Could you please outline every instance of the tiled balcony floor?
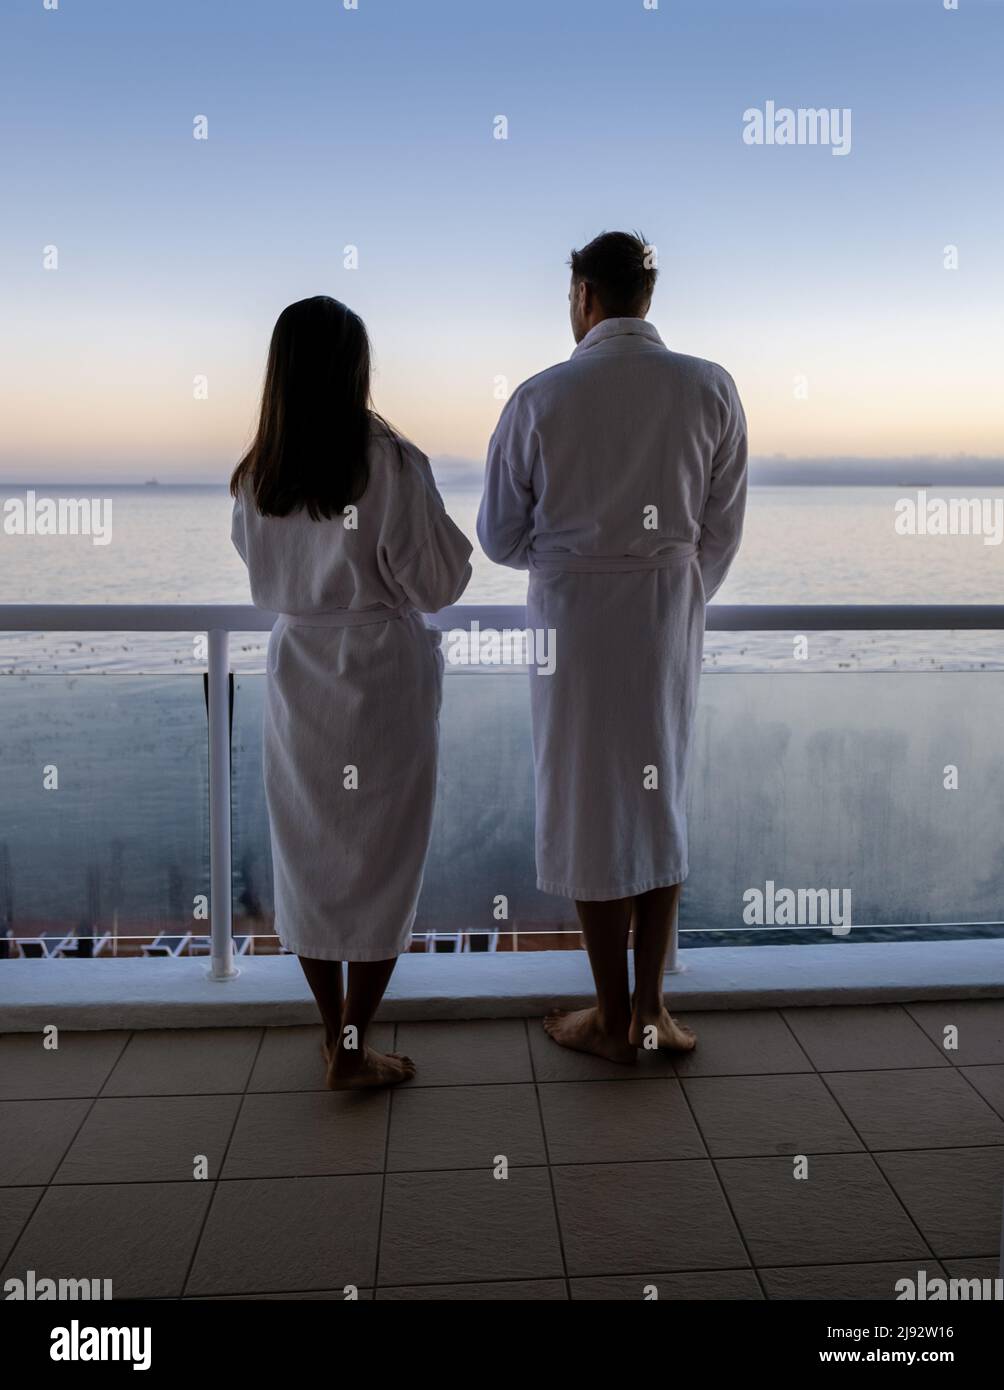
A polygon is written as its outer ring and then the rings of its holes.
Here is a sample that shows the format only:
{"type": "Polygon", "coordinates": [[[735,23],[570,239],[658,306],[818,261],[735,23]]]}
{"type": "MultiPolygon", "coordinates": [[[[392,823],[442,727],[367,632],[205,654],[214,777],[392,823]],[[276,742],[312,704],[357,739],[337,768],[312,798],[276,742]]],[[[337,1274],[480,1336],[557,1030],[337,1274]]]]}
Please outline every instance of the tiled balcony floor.
{"type": "Polygon", "coordinates": [[[558,1049],[535,1021],[384,1024],[374,1042],[410,1054],[420,1066],[416,1081],[391,1093],[333,1094],[324,1089],[317,1028],[63,1034],[58,1051],[45,1051],[39,1034],[0,1038],[0,1275],[112,1278],[116,1297],[296,1297],[342,1299],[349,1284],[364,1298],[641,1298],[652,1283],[662,1298],[888,1298],[903,1275],[997,1276],[1004,1175],[1004,1000],[692,1014],[700,1045],[688,1059],[646,1055],[635,1071],[558,1049]],[[807,1156],[807,1179],[794,1177],[794,1154],[807,1156]],[[949,1027],[958,1028],[958,1051],[942,1047],[949,1027]]]}

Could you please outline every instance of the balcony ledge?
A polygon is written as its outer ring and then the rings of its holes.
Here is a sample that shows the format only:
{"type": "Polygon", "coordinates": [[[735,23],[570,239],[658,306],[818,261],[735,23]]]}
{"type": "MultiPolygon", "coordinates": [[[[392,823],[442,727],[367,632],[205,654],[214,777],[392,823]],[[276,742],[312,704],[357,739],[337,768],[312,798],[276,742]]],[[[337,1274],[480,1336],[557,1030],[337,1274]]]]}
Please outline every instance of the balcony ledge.
{"type": "MultiPolygon", "coordinates": [[[[316,1008],[293,956],[241,958],[238,978],[213,982],[205,959],[15,960],[0,962],[0,1032],[34,1032],[48,1025],[81,1030],[294,1025],[317,1022],[316,1008]]],[[[919,1001],[925,999],[1004,997],[1004,950],[999,939],[941,942],[702,948],[682,951],[684,971],[667,977],[667,989],[680,1012],[919,1001]]],[[[579,1008],[592,1000],[591,979],[583,952],[556,951],[475,955],[407,954],[399,963],[379,1017],[386,1020],[441,1020],[538,1016],[554,1005],[579,1008]]]]}

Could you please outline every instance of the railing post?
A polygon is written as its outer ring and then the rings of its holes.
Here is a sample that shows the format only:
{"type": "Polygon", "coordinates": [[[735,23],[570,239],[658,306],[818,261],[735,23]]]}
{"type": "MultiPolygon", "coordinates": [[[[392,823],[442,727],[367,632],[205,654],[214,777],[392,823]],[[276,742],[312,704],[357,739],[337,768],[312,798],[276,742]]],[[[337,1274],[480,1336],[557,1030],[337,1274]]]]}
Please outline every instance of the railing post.
{"type": "Polygon", "coordinates": [[[210,857],[211,979],[223,981],[234,978],[239,972],[233,965],[232,918],[231,811],[231,747],[229,701],[229,630],[212,628],[208,633],[208,690],[210,857]]]}

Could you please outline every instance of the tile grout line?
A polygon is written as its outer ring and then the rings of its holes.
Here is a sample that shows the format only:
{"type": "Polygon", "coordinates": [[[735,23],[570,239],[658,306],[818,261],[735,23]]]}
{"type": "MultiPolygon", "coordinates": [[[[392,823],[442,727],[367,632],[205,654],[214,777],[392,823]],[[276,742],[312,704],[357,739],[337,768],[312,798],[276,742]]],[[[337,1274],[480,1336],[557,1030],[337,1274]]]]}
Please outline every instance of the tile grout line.
{"type": "MultiPolygon", "coordinates": [[[[38,1187],[38,1192],[35,1199],[25,1217],[9,1250],[0,1262],[0,1269],[7,1268],[32,1220],[39,1209],[41,1203],[48,1191],[48,1185],[24,1184],[25,1187],[38,1187]]],[[[18,1190],[14,1188],[0,1189],[0,1197],[5,1192],[18,1190]]]]}
{"type": "MultiPolygon", "coordinates": [[[[818,1074],[876,1075],[891,1072],[933,1071],[944,1074],[954,1070],[991,1068],[1004,1066],[1004,1062],[969,1063],[937,1065],[925,1064],[896,1067],[851,1067],[819,1069],[811,1064],[801,1071],[730,1071],[701,1073],[675,1070],[672,1076],[660,1074],[647,1075],[642,1072],[623,1077],[602,1076],[592,1077],[539,1078],[535,1083],[540,1086],[601,1084],[606,1081],[623,1080],[628,1082],[673,1079],[684,1081],[725,1080],[741,1080],[754,1077],[797,1077],[818,1074]]],[[[450,1090],[467,1086],[492,1087],[528,1083],[483,1080],[475,1082],[443,1082],[425,1083],[413,1081],[398,1089],[403,1091],[450,1090]]],[[[152,1096],[145,1093],[98,1094],[94,1099],[155,1099],[198,1095],[235,1094],[231,1091],[199,1091],[184,1090],[158,1092],[152,1096]]],[[[326,1088],[320,1087],[271,1087],[249,1090],[249,1095],[305,1095],[323,1093],[326,1088]]],[[[0,1103],[13,1103],[23,1101],[92,1099],[86,1095],[16,1096],[0,1097],[0,1103]]],[[[266,1031],[276,1025],[263,1025],[266,1031]]]]}
{"type": "MultiPolygon", "coordinates": [[[[913,1268],[913,1261],[908,1256],[874,1260],[832,1260],[827,1262],[770,1264],[759,1266],[721,1266],[666,1270],[636,1269],[630,1270],[620,1269],[575,1276],[576,1281],[586,1282],[597,1279],[686,1277],[693,1274],[759,1273],[792,1270],[801,1271],[831,1269],[882,1268],[889,1265],[898,1265],[913,1268]]],[[[486,1284],[536,1284],[562,1282],[557,1276],[534,1275],[487,1280],[483,1279],[459,1278],[380,1286],[385,1292],[403,1288],[477,1287],[486,1284]]],[[[324,1292],[342,1294],[343,1290],[306,1287],[294,1290],[258,1290],[241,1293],[185,1296],[184,1301],[211,1301],[231,1299],[251,1299],[274,1294],[289,1295],[292,1300],[296,1295],[324,1292]]],[[[933,1256],[932,1263],[944,1271],[946,1262],[994,1260],[996,1255],[970,1255],[933,1256]]],[[[794,1301],[790,1300],[772,1300],[766,1297],[764,1301],[794,1301]]],[[[878,1301],[896,1301],[891,1298],[878,1301]]]]}
{"type": "Polygon", "coordinates": [[[809,1062],[813,1070],[819,1074],[839,1072],[871,1072],[913,1070],[943,1070],[951,1065],[950,1059],[946,1058],[912,1016],[904,1005],[895,1001],[885,1001],[875,1005],[828,1006],[839,1009],[847,1008],[850,1012],[856,1009],[878,1008],[894,1010],[905,1017],[915,1030],[920,1038],[931,1047],[933,1053],[939,1057],[940,1066],[927,1061],[898,1067],[818,1067],[809,1054],[808,1048],[799,1037],[787,1014],[799,1012],[798,1006],[781,1006],[777,1011],[794,1040],[809,1062]]]}
{"type": "MultiPolygon", "coordinates": [[[[751,1253],[746,1236],[739,1221],[722,1179],[718,1172],[707,1140],[694,1109],[690,1102],[683,1080],[678,1074],[675,1079],[707,1155],[706,1161],[710,1163],[711,1168],[724,1200],[734,1227],[739,1236],[757,1284],[765,1301],[769,1301],[767,1292],[751,1253]]],[[[676,1072],[676,1062],[674,1058],[673,1067],[676,1072]]]]}
{"type": "MultiPolygon", "coordinates": [[[[771,1161],[794,1158],[796,1150],[781,1152],[765,1152],[704,1154],[685,1157],[590,1159],[547,1163],[542,1161],[511,1164],[510,1168],[518,1170],[537,1169],[549,1166],[556,1168],[591,1168],[638,1167],[716,1162],[750,1162],[771,1161]]],[[[863,1156],[904,1155],[944,1155],[962,1152],[985,1152],[1004,1151],[1004,1143],[998,1144],[955,1144],[944,1146],[870,1150],[864,1147],[849,1149],[812,1149],[805,1151],[809,1158],[850,1158],[863,1156]]],[[[378,1176],[379,1171],[371,1168],[302,1172],[260,1173],[218,1178],[214,1186],[253,1182],[286,1182],[309,1178],[345,1178],[378,1176]]],[[[98,1188],[153,1185],[162,1186],[184,1185],[193,1180],[186,1178],[148,1178],[116,1179],[109,1182],[81,1181],[48,1184],[57,1188],[86,1187],[98,1188]]],[[[430,1175],[481,1171],[482,1165],[466,1166],[453,1163],[444,1167],[387,1170],[389,1176],[430,1175]]],[[[0,1193],[41,1186],[36,1182],[0,1185],[0,1193]]]]}
{"type": "Polygon", "coordinates": [[[827,1083],[825,1074],[818,1074],[824,1086],[854,1132],[861,1140],[873,1168],[880,1176],[883,1183],[893,1194],[900,1207],[932,1258],[937,1258],[928,1240],[902,1198],[874,1156],[874,1152],[925,1152],[925,1150],[913,1150],[899,1151],[879,1150],[873,1151],[868,1147],[867,1142],[858,1130],[835,1094],[827,1083]]]}
{"type": "MultiPolygon", "coordinates": [[[[53,1099],[82,1099],[91,1101],[80,1121],[44,1183],[40,1184],[27,1183],[18,1186],[41,1186],[41,1192],[20,1229],[16,1239],[3,1263],[5,1268],[15,1256],[32,1220],[51,1188],[64,1185],[53,1182],[101,1095],[101,1091],[124,1054],[126,1048],[134,1035],[134,1031],[130,1030],[95,1093],[92,1097],[55,1097],[35,1098],[36,1100],[53,1099]]],[[[70,1037],[76,1036],[76,1030],[70,1030],[70,1037]]]]}
{"type": "MultiPolygon", "coordinates": [[[[380,1176],[380,1192],[372,1285],[373,1291],[373,1301],[377,1301],[376,1297],[379,1286],[379,1275],[383,1225],[383,1219],[389,1156],[389,1147],[393,1112],[395,1087],[388,1087],[388,1098],[383,1159],[380,1176]]],[[[391,1043],[391,1050],[396,1051],[400,1024],[395,1021],[392,1026],[391,1043]]]]}
{"type": "Polygon", "coordinates": [[[183,1277],[178,1298],[183,1298],[193,1270],[217,1194],[226,1160],[243,1107],[244,1101],[248,1094],[248,1088],[264,1044],[267,1029],[263,1027],[260,1031],[258,1042],[246,1075],[240,1101],[235,1111],[229,1134],[220,1159],[217,1178],[213,1181],[211,1191],[193,1245],[192,1252],[183,1277]]]}
{"type": "Polygon", "coordinates": [[[529,1031],[529,1020],[524,1019],[524,1039],[528,1055],[544,1149],[545,1166],[547,1171],[553,1211],[563,1269],[563,1275],[567,1302],[572,1300],[572,1294],[560,1212],[557,1200],[546,1127],[536,1075],[536,1069],[529,1031]]]}
{"type": "Polygon", "coordinates": [[[957,1068],[958,1073],[971,1089],[974,1094],[989,1108],[990,1112],[998,1118],[1004,1121],[1004,1111],[999,1111],[995,1105],[984,1095],[978,1089],[975,1084],[965,1072],[964,1068],[957,1068]]]}
{"type": "MultiPolygon", "coordinates": [[[[819,1079],[850,1127],[852,1131],[860,1140],[874,1170],[879,1176],[881,1181],[892,1194],[913,1229],[933,1259],[937,1258],[929,1242],[899,1194],[882,1168],[877,1162],[865,1139],[826,1080],[827,1073],[821,1072],[809,1056],[806,1049],[802,1049],[813,1067],[814,1073],[819,1079]]],[[[782,1020],[797,1044],[801,1047],[797,1035],[783,1012],[779,1010],[782,1020]]],[[[942,1070],[939,1068],[918,1068],[918,1070],[942,1070]]],[[[908,1014],[912,1022],[917,1022],[908,1014]]]]}
{"type": "Polygon", "coordinates": [[[46,1190],[53,1185],[60,1169],[65,1162],[70,1150],[80,1135],[96,1104],[102,1098],[102,1090],[120,1061],[127,1047],[134,1036],[134,1032],[129,1032],[118,1053],[109,1068],[102,1082],[93,1096],[77,1099],[89,1099],[90,1103],[66,1147],[54,1167],[50,1176],[45,1183],[46,1190]]]}
{"type": "MultiPolygon", "coordinates": [[[[907,1067],[873,1068],[863,1069],[831,1068],[819,1069],[810,1057],[810,1063],[854,1131],[862,1141],[867,1152],[912,1152],[936,1150],[942,1146],[934,1145],[911,1149],[872,1148],[846,1111],[827,1080],[829,1076],[844,1075],[856,1076],[861,1074],[878,1075],[894,1072],[909,1071],[929,1071],[941,1074],[957,1071],[970,1085],[974,1093],[988,1109],[991,1114],[1000,1118],[996,1109],[964,1075],[962,1067],[950,1063],[938,1066],[921,1064],[907,1067]]],[[[896,1006],[932,1047],[936,1049],[935,1044],[908,1011],[901,1006],[896,1006]]],[[[779,1011],[783,1021],[801,1047],[798,1037],[783,1011],[779,1011]]],[[[981,1147],[997,1147],[993,1144],[976,1145],[954,1144],[954,1148],[981,1147]]],[[[1000,1142],[1004,1142],[1003,1134],[1000,1142]]]]}

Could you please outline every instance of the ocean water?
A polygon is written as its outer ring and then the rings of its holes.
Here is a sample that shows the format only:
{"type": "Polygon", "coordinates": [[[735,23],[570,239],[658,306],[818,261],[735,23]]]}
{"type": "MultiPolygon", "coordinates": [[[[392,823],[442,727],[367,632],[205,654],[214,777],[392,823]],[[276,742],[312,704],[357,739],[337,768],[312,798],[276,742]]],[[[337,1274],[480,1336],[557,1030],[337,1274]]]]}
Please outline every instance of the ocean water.
{"type": "MultiPolygon", "coordinates": [[[[982,536],[901,536],[894,529],[896,500],[916,493],[908,487],[758,486],[751,488],[743,547],[716,601],[724,603],[999,603],[1004,601],[1004,545],[987,545],[982,536]]],[[[0,534],[0,590],[6,603],[113,603],[250,602],[245,570],[229,539],[230,500],[224,487],[78,485],[71,490],[35,485],[37,497],[96,497],[112,501],[112,539],[102,547],[86,536],[28,536],[0,534]]],[[[0,633],[0,672],[181,671],[201,669],[189,634],[102,634],[0,633]]],[[[805,669],[1004,669],[1004,633],[852,633],[811,635],[805,669]]],[[[781,633],[712,634],[706,641],[705,668],[740,672],[792,668],[792,635],[781,633]]],[[[526,575],[494,565],[475,546],[473,579],[462,601],[473,603],[520,603],[526,598],[526,575]]],[[[473,539],[479,492],[473,487],[446,487],[443,496],[458,525],[473,539]]],[[[265,640],[261,635],[243,634],[231,639],[236,670],[262,670],[265,640]]],[[[24,497],[25,487],[0,486],[1,498],[24,497]]],[[[1004,489],[981,489],[979,495],[1004,499],[1004,489]]],[[[950,494],[929,487],[930,497],[950,494]]]]}
{"type": "MultiPolygon", "coordinates": [[[[965,632],[812,634],[808,661],[793,661],[789,634],[708,634],[696,740],[690,876],[681,922],[686,942],[743,943],[775,939],[742,923],[743,891],[753,884],[838,885],[853,891],[858,933],[971,935],[998,930],[1002,870],[993,839],[1003,813],[1004,755],[999,716],[1004,634],[965,632]],[[949,762],[963,768],[963,792],[946,794],[942,770],[949,762]]],[[[0,633],[6,794],[0,798],[0,922],[26,938],[44,931],[139,935],[191,925],[191,902],[209,889],[206,723],[201,661],[188,634],[88,634],[0,633]],[[59,767],[59,796],[46,789],[39,769],[59,767]]],[[[536,891],[532,849],[533,795],[526,677],[512,670],[493,675],[451,666],[444,699],[442,760],[433,840],[420,909],[420,929],[492,928],[495,894],[506,894],[517,931],[553,930],[569,918],[568,904],[536,891]]],[[[1002,550],[974,537],[900,537],[892,527],[898,488],[759,487],[752,489],[744,546],[719,599],[731,603],[1002,602],[1002,550]]],[[[224,488],[157,487],[75,489],[73,493],[112,498],[112,542],[101,548],[86,537],[0,536],[0,590],[6,602],[249,602],[246,573],[229,540],[230,501],[224,488]]],[[[273,886],[260,762],[264,637],[240,633],[231,640],[237,671],[233,746],[234,902],[240,929],[268,935],[273,886]]],[[[476,549],[468,602],[522,602],[526,576],[494,566],[476,549]]],[[[459,525],[473,538],[478,493],[457,487],[443,493],[459,525]]]]}

